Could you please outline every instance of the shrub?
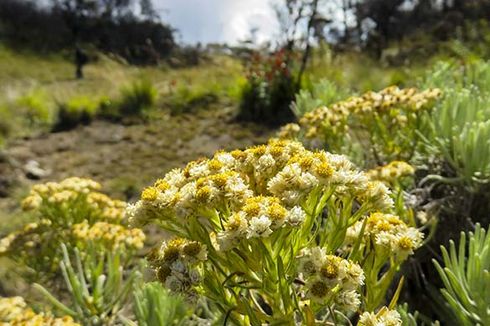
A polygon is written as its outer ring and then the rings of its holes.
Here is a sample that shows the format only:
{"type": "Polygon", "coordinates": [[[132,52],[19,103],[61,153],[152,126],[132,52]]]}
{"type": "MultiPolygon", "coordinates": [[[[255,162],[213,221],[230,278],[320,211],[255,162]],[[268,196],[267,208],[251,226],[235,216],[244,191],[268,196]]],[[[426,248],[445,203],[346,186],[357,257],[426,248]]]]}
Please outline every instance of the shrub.
{"type": "Polygon", "coordinates": [[[291,108],[297,118],[300,118],[307,113],[321,106],[328,106],[348,96],[344,88],[341,88],[336,84],[327,79],[323,79],[312,85],[311,90],[304,89],[299,91],[295,96],[295,100],[291,108]]]}
{"type": "Polygon", "coordinates": [[[380,307],[385,303],[386,293],[402,263],[421,245],[422,234],[391,213],[394,209],[388,190],[381,182],[370,181],[366,175],[355,169],[345,157],[321,151],[312,153],[295,142],[271,140],[269,144],[230,152],[219,152],[211,159],[191,162],[183,169],[175,169],[142,192],[141,200],[127,209],[132,224],[155,223],[175,236],[149,254],[148,259],[156,274],[157,279],[173,292],[180,293],[192,302],[202,293],[210,302],[210,318],[223,323],[260,325],[265,322],[281,324],[308,323],[313,324],[315,319],[325,322],[354,319],[358,312],[377,313],[375,318],[399,320],[396,314],[380,307]],[[303,304],[304,300],[310,300],[310,305],[303,304]]]}
{"type": "Polygon", "coordinates": [[[175,325],[185,325],[189,323],[188,316],[188,308],[182,297],[172,294],[159,283],[157,282],[152,282],[144,285],[135,291],[134,294],[135,303],[133,307],[135,318],[137,322],[135,325],[143,326],[164,325],[172,326],[175,325]]]}
{"type": "Polygon", "coordinates": [[[134,82],[122,89],[120,97],[115,103],[118,108],[118,112],[121,117],[130,116],[142,117],[151,109],[155,106],[158,98],[158,91],[150,81],[143,79],[134,82]]]}
{"type": "Polygon", "coordinates": [[[457,319],[458,325],[486,325],[490,324],[490,312],[488,308],[490,283],[490,236],[478,223],[474,232],[470,232],[468,236],[462,231],[458,248],[451,239],[448,250],[441,246],[443,258],[443,266],[438,261],[433,260],[435,265],[444,284],[441,292],[445,299],[453,314],[457,319]]]}
{"type": "Polygon", "coordinates": [[[39,284],[34,284],[35,288],[41,292],[53,307],[74,319],[82,325],[120,325],[120,314],[127,306],[133,286],[137,278],[141,276],[137,269],[129,269],[123,258],[123,251],[112,251],[108,249],[83,251],[83,256],[76,247],[73,251],[72,259],[66,246],[62,245],[62,258],[60,265],[68,296],[68,300],[61,301],[39,284]]]}
{"type": "Polygon", "coordinates": [[[184,83],[180,83],[173,86],[170,93],[165,100],[166,105],[170,107],[170,110],[174,113],[179,113],[190,112],[196,109],[209,107],[210,105],[218,102],[219,98],[223,96],[223,92],[222,88],[219,84],[213,83],[202,85],[189,85],[184,83]]]}
{"type": "Polygon", "coordinates": [[[452,171],[440,171],[440,175],[448,176],[448,178],[443,178],[439,176],[433,176],[436,180],[452,184],[457,183],[461,184],[472,193],[477,193],[490,182],[490,64],[479,62],[467,67],[464,73],[457,68],[448,64],[439,64],[428,77],[426,83],[440,85],[446,89],[445,95],[432,113],[426,117],[427,125],[424,131],[425,149],[428,154],[442,158],[449,166],[452,171]]]}
{"type": "Polygon", "coordinates": [[[49,100],[44,92],[40,90],[32,90],[25,95],[20,97],[16,100],[16,104],[19,108],[21,113],[25,118],[28,122],[30,127],[39,126],[48,126],[52,123],[53,117],[52,110],[49,104],[49,100]]]}
{"type": "Polygon", "coordinates": [[[295,74],[293,70],[293,61],[292,54],[286,51],[282,50],[270,55],[263,56],[256,52],[252,57],[247,68],[247,81],[242,90],[240,109],[239,117],[245,120],[249,120],[261,123],[272,124],[279,124],[291,121],[295,118],[290,108],[290,105],[299,87],[295,78],[295,74]]]}
{"type": "Polygon", "coordinates": [[[99,106],[99,100],[94,100],[87,96],[79,96],[71,99],[65,103],[58,104],[57,120],[54,126],[54,131],[68,130],[77,126],[81,124],[88,124],[96,117],[99,106]]]}
{"type": "Polygon", "coordinates": [[[377,92],[368,92],[360,96],[355,96],[328,106],[322,106],[306,114],[299,120],[299,124],[289,124],[283,127],[279,133],[280,138],[301,139],[310,147],[317,148],[325,148],[335,153],[347,153],[349,157],[361,166],[376,166],[385,164],[395,160],[401,160],[406,161],[412,157],[418,146],[418,137],[417,132],[422,122],[422,113],[432,108],[434,100],[440,96],[440,89],[429,89],[421,92],[414,88],[400,89],[396,85],[377,92]]]}
{"type": "Polygon", "coordinates": [[[130,260],[135,250],[141,248],[145,237],[142,231],[138,229],[130,229],[125,226],[123,219],[125,203],[111,198],[99,192],[100,184],[89,179],[77,178],[69,178],[57,183],[51,182],[33,186],[29,195],[22,203],[23,209],[32,213],[35,221],[12,233],[0,240],[0,255],[5,256],[29,268],[35,279],[55,282],[60,273],[58,268],[62,255],[60,251],[61,244],[66,245],[69,251],[78,248],[86,252],[90,250],[109,251],[123,250],[125,259],[130,260]]]}

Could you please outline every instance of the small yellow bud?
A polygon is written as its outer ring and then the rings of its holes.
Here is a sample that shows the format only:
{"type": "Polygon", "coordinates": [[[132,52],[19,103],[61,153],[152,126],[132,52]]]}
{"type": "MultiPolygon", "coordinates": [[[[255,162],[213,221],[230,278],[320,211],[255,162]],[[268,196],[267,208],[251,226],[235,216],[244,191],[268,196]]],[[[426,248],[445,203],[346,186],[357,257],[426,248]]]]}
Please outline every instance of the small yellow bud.
{"type": "Polygon", "coordinates": [[[156,200],[158,196],[158,190],[154,187],[146,187],[148,188],[144,189],[141,195],[141,199],[144,201],[147,201],[152,202],[156,200]]]}

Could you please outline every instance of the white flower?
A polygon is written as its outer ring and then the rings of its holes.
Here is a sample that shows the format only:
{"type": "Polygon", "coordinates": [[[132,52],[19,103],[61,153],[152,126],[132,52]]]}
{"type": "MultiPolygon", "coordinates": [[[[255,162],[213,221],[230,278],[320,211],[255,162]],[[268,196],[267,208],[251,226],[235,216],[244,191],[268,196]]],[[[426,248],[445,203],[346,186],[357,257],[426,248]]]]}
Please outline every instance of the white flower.
{"type": "Polygon", "coordinates": [[[365,312],[361,315],[359,319],[358,326],[402,326],[402,321],[400,315],[396,310],[390,310],[386,307],[382,307],[377,313],[369,312],[365,312]]]}
{"type": "Polygon", "coordinates": [[[162,208],[169,207],[174,203],[175,196],[179,190],[175,187],[173,187],[163,192],[159,192],[158,196],[155,202],[158,206],[162,208]]]}
{"type": "Polygon", "coordinates": [[[327,256],[324,248],[316,247],[315,247],[310,250],[310,252],[311,258],[317,269],[320,269],[324,264],[326,262],[327,256]]]}
{"type": "Polygon", "coordinates": [[[245,183],[242,178],[237,175],[233,175],[227,179],[226,184],[227,191],[229,192],[228,196],[232,197],[236,195],[237,194],[246,194],[248,195],[249,190],[247,185],[245,183]]]}
{"type": "MultiPolygon", "coordinates": [[[[196,191],[196,182],[190,182],[182,187],[179,192],[180,196],[179,195],[178,200],[175,204],[175,209],[178,216],[186,217],[190,213],[193,206],[194,199],[196,191]]],[[[172,202],[175,198],[175,195],[172,199],[172,202]]]]}
{"type": "Polygon", "coordinates": [[[337,294],[337,295],[335,299],[336,304],[340,306],[340,308],[346,311],[353,312],[357,310],[361,303],[360,299],[360,295],[354,290],[350,290],[352,291],[343,291],[337,294]]]}
{"type": "Polygon", "coordinates": [[[382,321],[381,325],[386,326],[395,326],[402,325],[402,321],[399,313],[395,310],[389,310],[382,316],[381,321],[382,321]]]}
{"type": "Polygon", "coordinates": [[[422,224],[424,225],[425,224],[428,222],[428,216],[427,212],[423,211],[417,211],[416,216],[417,220],[422,224]]]}
{"type": "Polygon", "coordinates": [[[286,205],[290,205],[291,206],[297,204],[300,200],[303,194],[302,192],[293,190],[290,190],[283,192],[281,197],[280,198],[286,205]]]}
{"type": "Polygon", "coordinates": [[[186,178],[183,173],[184,172],[180,169],[174,169],[170,171],[165,175],[164,180],[170,185],[179,188],[186,182],[186,178]]]}
{"type": "Polygon", "coordinates": [[[141,217],[142,204],[139,200],[137,203],[133,204],[129,203],[126,207],[125,212],[125,216],[131,225],[137,225],[139,224],[138,217],[141,217]]]}
{"type": "Polygon", "coordinates": [[[258,217],[253,217],[249,222],[249,226],[247,232],[247,238],[258,237],[265,237],[269,236],[272,232],[271,228],[270,227],[272,223],[270,219],[266,216],[262,215],[258,217]]]}
{"type": "Polygon", "coordinates": [[[396,235],[394,241],[395,245],[395,249],[398,253],[405,254],[413,254],[413,251],[421,246],[423,238],[423,234],[415,228],[409,227],[404,230],[396,235]]]}
{"type": "Polygon", "coordinates": [[[234,168],[236,164],[236,160],[230,153],[224,152],[222,152],[215,155],[215,159],[216,159],[221,163],[227,167],[230,168],[234,168]]]}
{"type": "Polygon", "coordinates": [[[334,168],[336,170],[352,170],[353,166],[352,162],[349,161],[346,156],[343,155],[333,154],[326,152],[329,162],[334,168]]]}
{"type": "Polygon", "coordinates": [[[238,235],[245,235],[247,231],[248,223],[247,221],[245,212],[241,211],[236,214],[233,214],[229,219],[227,223],[227,231],[230,232],[234,233],[238,235]],[[233,226],[231,230],[230,226],[233,226]]]}
{"type": "Polygon", "coordinates": [[[288,223],[294,226],[297,226],[303,223],[306,217],[306,214],[301,207],[298,206],[294,206],[289,212],[287,219],[288,223]]]}
{"type": "Polygon", "coordinates": [[[395,235],[390,232],[386,231],[381,231],[375,235],[375,243],[380,246],[384,246],[393,249],[395,242],[396,244],[396,239],[395,235]]]}
{"type": "Polygon", "coordinates": [[[303,172],[305,173],[301,173],[298,184],[300,189],[303,190],[309,190],[319,184],[319,180],[312,174],[308,172],[303,172]]]}
{"type": "Polygon", "coordinates": [[[244,212],[240,212],[231,216],[226,224],[226,229],[224,232],[220,232],[216,237],[216,243],[218,246],[219,250],[225,251],[230,249],[233,245],[235,243],[246,235],[248,230],[248,223],[244,212]]]}
{"type": "Polygon", "coordinates": [[[347,176],[346,183],[351,187],[352,187],[357,190],[358,189],[363,185],[368,183],[369,179],[365,173],[357,171],[353,171],[347,174],[347,176]]]}
{"type": "Polygon", "coordinates": [[[276,163],[272,155],[268,154],[263,154],[257,161],[256,170],[260,172],[270,172],[275,165],[276,163]]]}
{"type": "Polygon", "coordinates": [[[200,162],[190,167],[189,172],[190,177],[193,179],[198,179],[198,178],[206,176],[210,174],[210,171],[208,167],[207,161],[202,161],[204,162],[200,162]]]}
{"type": "Polygon", "coordinates": [[[345,239],[345,243],[348,244],[353,245],[358,239],[360,235],[362,227],[363,224],[358,222],[359,223],[356,223],[347,229],[345,239]]]}
{"type": "Polygon", "coordinates": [[[332,287],[331,286],[328,282],[321,278],[317,276],[318,277],[314,277],[307,283],[309,283],[308,288],[308,296],[313,300],[320,303],[325,303],[331,295],[330,296],[332,287]]]}
{"type": "Polygon", "coordinates": [[[356,263],[350,262],[348,262],[348,265],[346,269],[345,279],[343,280],[345,289],[351,289],[353,290],[364,284],[364,281],[365,277],[363,269],[356,263]]]}
{"type": "Polygon", "coordinates": [[[303,276],[307,278],[313,275],[317,272],[317,265],[315,264],[310,256],[304,256],[300,258],[299,257],[299,262],[298,271],[303,274],[303,276]]]}
{"type": "Polygon", "coordinates": [[[378,322],[377,318],[375,313],[368,312],[364,312],[359,318],[358,326],[375,326],[379,325],[381,326],[378,322]]]}

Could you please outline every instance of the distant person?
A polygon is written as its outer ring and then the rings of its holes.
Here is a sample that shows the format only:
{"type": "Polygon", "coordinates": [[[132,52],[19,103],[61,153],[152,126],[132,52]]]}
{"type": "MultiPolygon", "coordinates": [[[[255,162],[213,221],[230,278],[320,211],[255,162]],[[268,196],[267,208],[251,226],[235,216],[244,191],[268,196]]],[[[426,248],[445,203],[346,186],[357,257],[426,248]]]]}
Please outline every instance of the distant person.
{"type": "Polygon", "coordinates": [[[76,74],[76,78],[78,79],[82,79],[84,78],[83,73],[83,66],[87,64],[88,62],[88,55],[78,46],[76,46],[75,56],[76,74]]]}

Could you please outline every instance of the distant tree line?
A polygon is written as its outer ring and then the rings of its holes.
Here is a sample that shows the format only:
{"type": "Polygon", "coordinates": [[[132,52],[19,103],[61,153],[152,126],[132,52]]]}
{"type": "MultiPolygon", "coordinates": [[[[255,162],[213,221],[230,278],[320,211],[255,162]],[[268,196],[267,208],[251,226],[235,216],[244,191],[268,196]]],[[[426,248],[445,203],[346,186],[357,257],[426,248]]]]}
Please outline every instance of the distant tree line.
{"type": "Polygon", "coordinates": [[[434,41],[447,40],[456,36],[456,31],[461,31],[463,39],[468,22],[490,21],[490,0],[344,0],[344,6],[348,10],[352,10],[360,26],[348,29],[344,35],[347,40],[353,41],[350,37],[356,37],[358,42],[364,42],[368,46],[374,49],[379,54],[382,49],[387,46],[390,41],[398,41],[408,36],[421,32],[431,37],[434,41]]]}
{"type": "Polygon", "coordinates": [[[456,32],[461,32],[458,36],[464,38],[466,33],[467,23],[485,21],[490,21],[490,0],[283,0],[275,7],[282,31],[283,45],[289,48],[293,45],[305,48],[313,41],[330,43],[340,48],[354,46],[371,50],[378,55],[393,41],[399,41],[420,32],[436,41],[449,39],[455,36],[456,32]]]}
{"type": "Polygon", "coordinates": [[[154,64],[169,57],[176,46],[173,28],[161,21],[150,0],[51,0],[42,6],[32,0],[0,0],[0,41],[13,47],[33,50],[39,52],[49,52],[67,49],[74,49],[79,46],[89,44],[98,50],[115,54],[122,57],[132,64],[154,64]]]}

